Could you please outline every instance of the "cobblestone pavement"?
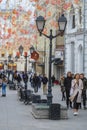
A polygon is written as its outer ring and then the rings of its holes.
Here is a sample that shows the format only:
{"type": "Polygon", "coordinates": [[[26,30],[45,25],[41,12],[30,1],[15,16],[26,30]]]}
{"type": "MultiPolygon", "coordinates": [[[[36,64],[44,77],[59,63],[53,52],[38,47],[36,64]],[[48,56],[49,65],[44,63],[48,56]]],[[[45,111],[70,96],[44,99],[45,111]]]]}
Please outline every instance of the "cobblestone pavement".
{"type": "MultiPolygon", "coordinates": [[[[73,116],[73,113],[71,109],[68,110],[68,117],[70,117],[66,120],[58,120],[40,119],[36,119],[32,116],[31,111],[31,105],[24,105],[24,103],[18,100],[17,91],[13,90],[9,90],[7,87],[7,96],[5,97],[1,97],[0,95],[0,130],[86,130],[87,128],[87,110],[82,110],[84,109],[79,110],[79,115],[76,117],[73,116]]],[[[51,89],[53,89],[53,102],[56,103],[60,103],[65,106],[65,101],[61,101],[61,94],[59,86],[55,86],[51,89]]],[[[41,94],[42,96],[42,98],[46,98],[46,97],[42,95],[42,94],[42,89],[40,89],[38,93],[41,94]]],[[[0,94],[1,96],[1,92],[0,90],[0,94]]]]}

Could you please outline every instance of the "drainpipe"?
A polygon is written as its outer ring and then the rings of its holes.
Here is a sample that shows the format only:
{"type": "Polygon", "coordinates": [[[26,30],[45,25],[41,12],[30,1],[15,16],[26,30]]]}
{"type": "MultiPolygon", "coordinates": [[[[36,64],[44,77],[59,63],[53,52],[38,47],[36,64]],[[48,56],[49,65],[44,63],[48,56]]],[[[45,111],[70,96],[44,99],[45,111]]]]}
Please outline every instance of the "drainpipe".
{"type": "Polygon", "coordinates": [[[86,31],[85,26],[85,0],[83,0],[83,71],[85,75],[85,29],[86,31]]]}

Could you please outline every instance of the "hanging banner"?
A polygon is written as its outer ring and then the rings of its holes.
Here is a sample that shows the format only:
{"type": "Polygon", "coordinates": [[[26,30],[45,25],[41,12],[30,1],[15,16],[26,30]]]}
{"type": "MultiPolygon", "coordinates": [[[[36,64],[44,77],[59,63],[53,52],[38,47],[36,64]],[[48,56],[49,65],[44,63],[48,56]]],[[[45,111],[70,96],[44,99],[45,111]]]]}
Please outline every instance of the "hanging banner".
{"type": "Polygon", "coordinates": [[[38,60],[39,59],[39,55],[35,50],[32,54],[31,52],[31,58],[35,60],[38,60]]]}

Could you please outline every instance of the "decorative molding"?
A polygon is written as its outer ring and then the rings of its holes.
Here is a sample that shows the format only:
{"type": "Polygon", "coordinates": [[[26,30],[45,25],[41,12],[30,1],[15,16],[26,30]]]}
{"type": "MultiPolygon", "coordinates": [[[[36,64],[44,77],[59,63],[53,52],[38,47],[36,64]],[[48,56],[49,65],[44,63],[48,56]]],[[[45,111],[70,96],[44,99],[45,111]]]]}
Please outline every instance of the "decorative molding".
{"type": "MultiPolygon", "coordinates": [[[[83,28],[78,29],[77,31],[72,33],[73,32],[69,33],[64,34],[66,35],[72,35],[70,36],[75,35],[80,35],[84,33],[83,30],[83,28]]],[[[84,32],[87,33],[87,30],[84,32]]]]}

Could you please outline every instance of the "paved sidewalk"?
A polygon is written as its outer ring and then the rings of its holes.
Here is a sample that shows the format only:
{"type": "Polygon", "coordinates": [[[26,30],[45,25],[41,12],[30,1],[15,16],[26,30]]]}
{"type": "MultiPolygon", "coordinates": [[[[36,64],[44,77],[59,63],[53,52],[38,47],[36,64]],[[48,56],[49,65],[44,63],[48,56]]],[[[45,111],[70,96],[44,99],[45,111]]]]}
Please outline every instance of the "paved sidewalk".
{"type": "MultiPolygon", "coordinates": [[[[69,119],[67,120],[58,120],[40,119],[36,119],[32,116],[31,111],[31,105],[25,105],[21,102],[18,100],[17,93],[16,91],[7,89],[7,96],[5,97],[1,97],[0,95],[0,130],[86,130],[87,128],[87,110],[80,110],[79,112],[79,116],[75,117],[74,117],[71,109],[68,110],[68,115],[69,119]]],[[[61,104],[65,105],[65,101],[61,101],[61,94],[60,90],[58,86],[55,86],[53,89],[53,95],[55,95],[53,101],[57,103],[61,103],[61,104]]],[[[41,90],[40,88],[39,93],[42,94],[42,89],[41,90]]],[[[42,96],[42,98],[47,98],[43,96],[42,96]]]]}

